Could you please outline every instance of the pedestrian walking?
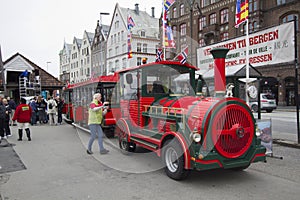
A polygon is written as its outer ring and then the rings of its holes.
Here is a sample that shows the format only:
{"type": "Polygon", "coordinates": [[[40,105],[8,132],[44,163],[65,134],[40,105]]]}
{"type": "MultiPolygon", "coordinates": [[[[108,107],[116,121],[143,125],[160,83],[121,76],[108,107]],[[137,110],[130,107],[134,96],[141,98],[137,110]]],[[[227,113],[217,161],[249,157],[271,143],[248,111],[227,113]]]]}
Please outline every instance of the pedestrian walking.
{"type": "Polygon", "coordinates": [[[49,119],[50,125],[57,125],[57,104],[55,100],[54,100],[52,96],[51,96],[49,100],[47,102],[47,112],[49,116],[49,119]]]}
{"type": "Polygon", "coordinates": [[[56,101],[57,99],[57,120],[58,124],[61,124],[62,122],[62,109],[63,111],[64,101],[59,97],[57,97],[56,101]]]}
{"type": "Polygon", "coordinates": [[[89,154],[93,154],[92,149],[92,145],[97,136],[98,136],[98,142],[100,153],[101,154],[107,154],[109,151],[103,147],[103,131],[101,127],[101,124],[103,116],[103,112],[107,112],[107,110],[105,108],[106,101],[104,104],[102,104],[101,99],[101,95],[100,93],[96,93],[93,97],[93,101],[90,103],[89,108],[89,112],[88,123],[91,135],[88,144],[87,153],[89,154]]]}
{"type": "Polygon", "coordinates": [[[41,124],[46,123],[47,119],[45,117],[46,113],[45,115],[45,112],[47,105],[46,101],[41,97],[43,96],[38,96],[36,104],[38,112],[39,124],[41,124]]]}
{"type": "Polygon", "coordinates": [[[12,126],[16,126],[17,125],[12,119],[13,117],[17,106],[15,102],[12,98],[8,97],[7,96],[7,100],[9,105],[11,109],[11,112],[9,124],[12,126]]]}
{"type": "Polygon", "coordinates": [[[24,128],[29,142],[31,139],[30,131],[29,127],[31,119],[32,111],[30,106],[26,104],[26,100],[23,98],[21,98],[21,104],[18,105],[16,109],[15,113],[12,120],[17,121],[18,129],[18,134],[19,136],[18,141],[22,141],[23,131],[24,128]]]}
{"type": "Polygon", "coordinates": [[[4,125],[5,133],[4,138],[10,137],[11,136],[11,132],[9,124],[11,112],[11,109],[8,103],[7,99],[4,98],[2,101],[3,105],[4,105],[6,110],[5,112],[5,116],[4,125]]]}
{"type": "Polygon", "coordinates": [[[0,97],[0,144],[1,142],[1,141],[4,137],[4,123],[6,115],[6,109],[2,102],[2,97],[0,97]]]}
{"type": "Polygon", "coordinates": [[[36,102],[36,97],[35,97],[30,101],[29,106],[31,107],[32,111],[31,121],[31,125],[36,125],[37,123],[37,116],[38,112],[36,102]]]}

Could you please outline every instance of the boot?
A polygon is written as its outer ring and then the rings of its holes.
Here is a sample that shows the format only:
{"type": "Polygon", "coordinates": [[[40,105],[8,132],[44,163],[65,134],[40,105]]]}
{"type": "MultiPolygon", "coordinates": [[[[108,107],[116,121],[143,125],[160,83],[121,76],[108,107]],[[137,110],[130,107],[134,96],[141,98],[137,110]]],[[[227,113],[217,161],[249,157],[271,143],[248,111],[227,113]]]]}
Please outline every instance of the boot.
{"type": "Polygon", "coordinates": [[[22,134],[22,129],[18,129],[18,132],[19,136],[18,141],[22,141],[22,137],[23,133],[22,134]]]}
{"type": "Polygon", "coordinates": [[[27,135],[28,141],[31,141],[30,133],[30,129],[28,128],[26,129],[25,130],[27,135]]]}

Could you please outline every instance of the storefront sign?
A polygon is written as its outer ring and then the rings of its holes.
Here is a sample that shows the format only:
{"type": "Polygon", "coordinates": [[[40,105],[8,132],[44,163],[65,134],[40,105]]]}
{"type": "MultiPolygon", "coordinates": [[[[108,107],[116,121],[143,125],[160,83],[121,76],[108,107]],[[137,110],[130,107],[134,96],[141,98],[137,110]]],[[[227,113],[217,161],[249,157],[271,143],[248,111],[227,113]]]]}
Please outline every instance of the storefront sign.
{"type": "MultiPolygon", "coordinates": [[[[249,35],[249,53],[248,55],[250,64],[255,67],[259,66],[290,62],[294,61],[295,58],[294,53],[295,44],[294,41],[294,22],[290,22],[274,27],[263,30],[249,35]]],[[[208,70],[213,68],[214,62],[213,58],[210,52],[211,49],[218,47],[226,47],[230,50],[226,58],[226,67],[244,64],[246,64],[246,36],[233,39],[213,45],[197,49],[197,63],[200,70],[208,70]]]]}

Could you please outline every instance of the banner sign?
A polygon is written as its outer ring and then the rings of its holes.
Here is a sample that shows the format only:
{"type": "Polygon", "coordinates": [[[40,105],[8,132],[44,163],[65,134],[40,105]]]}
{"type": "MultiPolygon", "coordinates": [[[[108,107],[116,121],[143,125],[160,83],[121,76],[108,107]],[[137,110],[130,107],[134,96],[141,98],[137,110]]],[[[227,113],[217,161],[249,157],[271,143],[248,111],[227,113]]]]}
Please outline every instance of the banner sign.
{"type": "MultiPolygon", "coordinates": [[[[289,22],[281,25],[263,30],[249,35],[249,62],[253,67],[276,64],[294,61],[295,57],[294,52],[295,45],[294,38],[294,22],[289,22]]],[[[227,54],[225,66],[228,67],[237,65],[246,64],[246,36],[236,38],[212,45],[203,47],[197,49],[197,63],[200,70],[208,70],[214,67],[214,61],[212,55],[210,54],[210,50],[217,47],[225,47],[231,50],[227,54]]]]}

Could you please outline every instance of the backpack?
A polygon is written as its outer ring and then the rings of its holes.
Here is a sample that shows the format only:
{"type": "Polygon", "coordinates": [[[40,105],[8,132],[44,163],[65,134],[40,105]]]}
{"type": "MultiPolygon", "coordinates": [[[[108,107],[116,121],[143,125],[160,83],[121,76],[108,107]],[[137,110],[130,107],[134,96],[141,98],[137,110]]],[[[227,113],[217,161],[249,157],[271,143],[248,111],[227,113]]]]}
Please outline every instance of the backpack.
{"type": "Polygon", "coordinates": [[[52,109],[53,107],[52,103],[49,103],[49,109],[52,109]]]}

